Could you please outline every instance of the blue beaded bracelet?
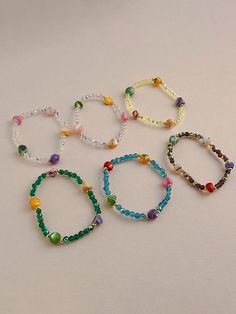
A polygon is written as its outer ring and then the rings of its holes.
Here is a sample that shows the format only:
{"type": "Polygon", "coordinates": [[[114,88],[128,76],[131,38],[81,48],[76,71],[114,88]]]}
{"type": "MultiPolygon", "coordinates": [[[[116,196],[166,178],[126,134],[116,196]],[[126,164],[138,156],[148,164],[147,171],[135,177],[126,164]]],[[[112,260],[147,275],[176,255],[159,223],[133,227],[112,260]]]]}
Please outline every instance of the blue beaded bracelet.
{"type": "Polygon", "coordinates": [[[108,204],[114,207],[121,214],[133,219],[140,220],[153,220],[157,218],[159,214],[167,204],[170,200],[172,188],[172,181],[170,177],[168,177],[166,171],[161,167],[158,164],[155,160],[151,160],[147,154],[139,154],[135,153],[133,154],[125,155],[121,157],[113,159],[110,161],[106,161],[103,166],[103,190],[107,199],[108,204]],[[159,173],[163,180],[162,184],[166,191],[164,199],[160,202],[156,208],[149,210],[147,214],[143,213],[140,213],[128,210],[118,203],[116,195],[112,194],[110,190],[109,177],[109,172],[113,170],[113,166],[123,162],[129,161],[131,160],[138,160],[142,164],[147,164],[151,166],[155,171],[159,173]]]}

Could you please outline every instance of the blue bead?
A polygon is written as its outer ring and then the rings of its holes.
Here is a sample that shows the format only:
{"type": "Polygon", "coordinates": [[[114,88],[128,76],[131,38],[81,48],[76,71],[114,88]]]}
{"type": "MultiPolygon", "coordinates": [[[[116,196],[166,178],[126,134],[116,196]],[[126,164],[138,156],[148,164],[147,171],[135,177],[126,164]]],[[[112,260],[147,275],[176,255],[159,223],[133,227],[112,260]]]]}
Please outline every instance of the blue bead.
{"type": "Polygon", "coordinates": [[[135,218],[138,219],[140,218],[140,214],[139,213],[135,213],[135,218]]]}
{"type": "Polygon", "coordinates": [[[120,211],[122,208],[123,207],[119,204],[116,204],[116,209],[120,211]]]}
{"type": "Polygon", "coordinates": [[[130,212],[127,210],[125,210],[124,213],[126,216],[129,216],[130,212]]]}

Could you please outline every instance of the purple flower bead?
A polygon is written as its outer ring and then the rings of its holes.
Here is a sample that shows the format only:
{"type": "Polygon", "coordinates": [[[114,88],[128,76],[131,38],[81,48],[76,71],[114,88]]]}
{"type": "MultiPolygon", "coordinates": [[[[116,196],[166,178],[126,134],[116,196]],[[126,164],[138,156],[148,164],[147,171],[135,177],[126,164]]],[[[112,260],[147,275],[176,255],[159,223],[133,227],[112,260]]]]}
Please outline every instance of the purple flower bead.
{"type": "Polygon", "coordinates": [[[179,106],[185,105],[185,101],[181,98],[183,97],[178,97],[176,100],[176,104],[175,102],[176,106],[181,107],[179,106]]]}
{"type": "Polygon", "coordinates": [[[101,215],[97,214],[99,215],[94,216],[96,217],[94,218],[92,223],[95,224],[99,225],[103,223],[103,219],[102,219],[101,215]]]}
{"type": "Polygon", "coordinates": [[[151,209],[147,214],[148,218],[152,220],[156,219],[158,217],[158,213],[156,209],[151,209]]]}
{"type": "Polygon", "coordinates": [[[57,154],[53,154],[50,159],[49,162],[54,165],[58,163],[60,158],[61,157],[57,154]]]}
{"type": "Polygon", "coordinates": [[[225,164],[225,168],[228,169],[233,169],[234,167],[234,163],[232,162],[226,162],[225,164]]]}

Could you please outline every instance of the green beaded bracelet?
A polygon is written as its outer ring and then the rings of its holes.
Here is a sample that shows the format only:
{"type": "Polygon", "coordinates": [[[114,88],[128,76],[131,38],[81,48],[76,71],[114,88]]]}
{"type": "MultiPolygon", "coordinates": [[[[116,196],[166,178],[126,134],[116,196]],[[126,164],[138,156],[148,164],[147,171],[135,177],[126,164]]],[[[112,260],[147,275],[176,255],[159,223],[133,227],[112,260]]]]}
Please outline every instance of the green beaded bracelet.
{"type": "Polygon", "coordinates": [[[52,244],[60,244],[69,243],[82,238],[83,237],[93,231],[96,226],[102,224],[103,220],[101,216],[101,211],[100,206],[94,194],[90,185],[82,180],[76,173],[65,170],[60,169],[60,170],[53,169],[43,173],[42,173],[32,185],[30,192],[30,197],[29,204],[31,208],[35,210],[36,214],[37,221],[40,229],[44,236],[48,238],[52,244]],[[38,187],[45,178],[50,177],[56,177],[54,176],[59,175],[68,177],[81,186],[83,191],[87,194],[93,205],[95,212],[95,216],[91,224],[87,227],[81,231],[70,236],[66,236],[62,237],[60,233],[55,232],[50,233],[44,222],[44,219],[42,211],[40,207],[40,199],[36,195],[36,191],[38,187]]]}

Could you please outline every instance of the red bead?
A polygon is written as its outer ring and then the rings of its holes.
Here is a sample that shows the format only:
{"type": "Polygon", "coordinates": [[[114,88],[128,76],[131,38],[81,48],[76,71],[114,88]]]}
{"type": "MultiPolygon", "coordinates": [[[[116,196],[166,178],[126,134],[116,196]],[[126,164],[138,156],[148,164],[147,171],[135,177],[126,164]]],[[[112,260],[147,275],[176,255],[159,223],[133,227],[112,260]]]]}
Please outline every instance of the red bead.
{"type": "Polygon", "coordinates": [[[103,168],[107,168],[108,171],[111,171],[113,169],[113,165],[110,161],[106,161],[103,166],[103,168]]]}
{"type": "Polygon", "coordinates": [[[205,186],[207,190],[211,193],[214,192],[215,188],[213,184],[211,183],[207,183],[205,186]]]}

